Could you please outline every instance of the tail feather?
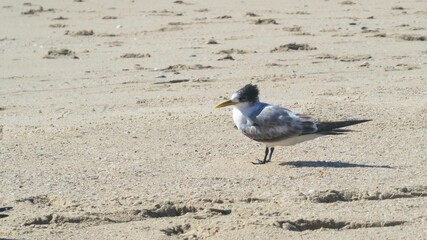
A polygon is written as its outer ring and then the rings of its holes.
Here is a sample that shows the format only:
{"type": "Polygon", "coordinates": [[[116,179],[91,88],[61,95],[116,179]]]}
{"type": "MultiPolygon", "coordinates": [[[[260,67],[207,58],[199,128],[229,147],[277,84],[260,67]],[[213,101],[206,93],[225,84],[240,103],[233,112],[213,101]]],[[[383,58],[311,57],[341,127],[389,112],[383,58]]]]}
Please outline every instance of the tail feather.
{"type": "Polygon", "coordinates": [[[343,129],[339,129],[341,128],[349,126],[366,122],[371,121],[371,120],[366,119],[364,120],[353,120],[345,121],[325,122],[318,122],[317,125],[317,133],[329,135],[335,135],[344,134],[345,132],[349,132],[352,130],[343,129]]]}
{"type": "MultiPolygon", "coordinates": [[[[13,208],[11,207],[1,207],[0,210],[0,212],[5,212],[13,208]]],[[[4,218],[9,216],[10,215],[4,214],[0,214],[0,218],[4,218]]]]}
{"type": "Polygon", "coordinates": [[[315,133],[317,131],[317,127],[315,121],[309,120],[307,121],[302,121],[302,134],[306,134],[315,133]]]}

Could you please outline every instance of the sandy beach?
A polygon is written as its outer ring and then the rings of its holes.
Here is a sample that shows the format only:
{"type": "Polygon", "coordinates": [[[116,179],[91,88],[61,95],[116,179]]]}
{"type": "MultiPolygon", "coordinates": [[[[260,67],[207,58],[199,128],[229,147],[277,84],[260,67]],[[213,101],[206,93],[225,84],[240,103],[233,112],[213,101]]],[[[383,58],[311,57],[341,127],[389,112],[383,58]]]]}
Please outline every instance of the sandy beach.
{"type": "Polygon", "coordinates": [[[427,239],[427,3],[422,0],[396,1],[346,1],[342,0],[300,1],[225,1],[163,0],[123,1],[103,0],[31,1],[1,0],[0,9],[0,208],[10,208],[0,212],[0,239],[367,239],[427,239]],[[255,166],[252,161],[264,157],[264,145],[251,140],[235,129],[231,108],[214,109],[215,105],[229,98],[234,92],[248,83],[256,84],[260,90],[260,99],[324,121],[368,119],[372,121],[352,126],[349,134],[322,137],[290,147],[277,147],[271,163],[255,166]]]}

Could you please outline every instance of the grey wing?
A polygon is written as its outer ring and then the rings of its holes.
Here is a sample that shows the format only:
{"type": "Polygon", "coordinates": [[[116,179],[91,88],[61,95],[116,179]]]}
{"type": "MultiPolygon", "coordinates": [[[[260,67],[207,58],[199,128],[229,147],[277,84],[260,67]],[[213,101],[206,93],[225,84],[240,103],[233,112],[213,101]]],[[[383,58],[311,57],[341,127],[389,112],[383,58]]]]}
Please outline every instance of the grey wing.
{"type": "Polygon", "coordinates": [[[296,114],[289,110],[278,106],[269,105],[264,108],[258,113],[251,118],[253,124],[249,126],[243,133],[247,136],[254,140],[261,141],[276,141],[308,133],[316,132],[316,123],[307,117],[296,114]]]}

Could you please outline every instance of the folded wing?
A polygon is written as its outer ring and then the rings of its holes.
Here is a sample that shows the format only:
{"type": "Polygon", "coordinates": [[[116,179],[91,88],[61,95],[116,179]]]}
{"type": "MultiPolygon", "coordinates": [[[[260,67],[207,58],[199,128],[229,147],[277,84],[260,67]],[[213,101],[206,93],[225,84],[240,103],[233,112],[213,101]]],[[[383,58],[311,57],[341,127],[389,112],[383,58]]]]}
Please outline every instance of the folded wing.
{"type": "Polygon", "coordinates": [[[351,130],[341,129],[341,128],[369,121],[371,120],[355,120],[326,122],[317,122],[310,117],[309,116],[297,114],[285,108],[278,106],[268,105],[257,112],[256,112],[251,115],[247,127],[240,130],[248,137],[254,140],[264,142],[272,142],[279,141],[298,136],[314,134],[318,136],[323,135],[333,135],[342,134],[351,130]]]}
{"type": "Polygon", "coordinates": [[[289,110],[278,106],[268,105],[259,111],[254,113],[250,116],[249,123],[245,129],[241,129],[244,134],[253,140],[265,142],[273,141],[277,141],[305,134],[314,133],[317,131],[316,123],[308,117],[296,114],[289,110]]]}

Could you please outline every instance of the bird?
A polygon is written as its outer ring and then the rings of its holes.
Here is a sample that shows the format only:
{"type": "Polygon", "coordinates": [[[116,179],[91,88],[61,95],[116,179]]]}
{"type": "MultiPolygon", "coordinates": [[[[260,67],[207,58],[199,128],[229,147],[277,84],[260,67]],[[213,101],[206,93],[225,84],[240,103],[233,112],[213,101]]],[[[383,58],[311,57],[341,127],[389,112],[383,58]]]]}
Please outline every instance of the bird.
{"type": "Polygon", "coordinates": [[[334,121],[317,121],[307,115],[296,113],[286,108],[280,106],[262,102],[259,99],[259,90],[257,85],[247,84],[232,95],[230,99],[215,106],[215,108],[222,108],[228,106],[233,106],[233,119],[236,127],[247,137],[265,145],[265,151],[263,160],[258,160],[253,164],[264,164],[271,161],[274,150],[276,146],[290,146],[322,136],[335,135],[343,134],[351,131],[346,129],[341,128],[370,121],[371,119],[334,121]]]}

